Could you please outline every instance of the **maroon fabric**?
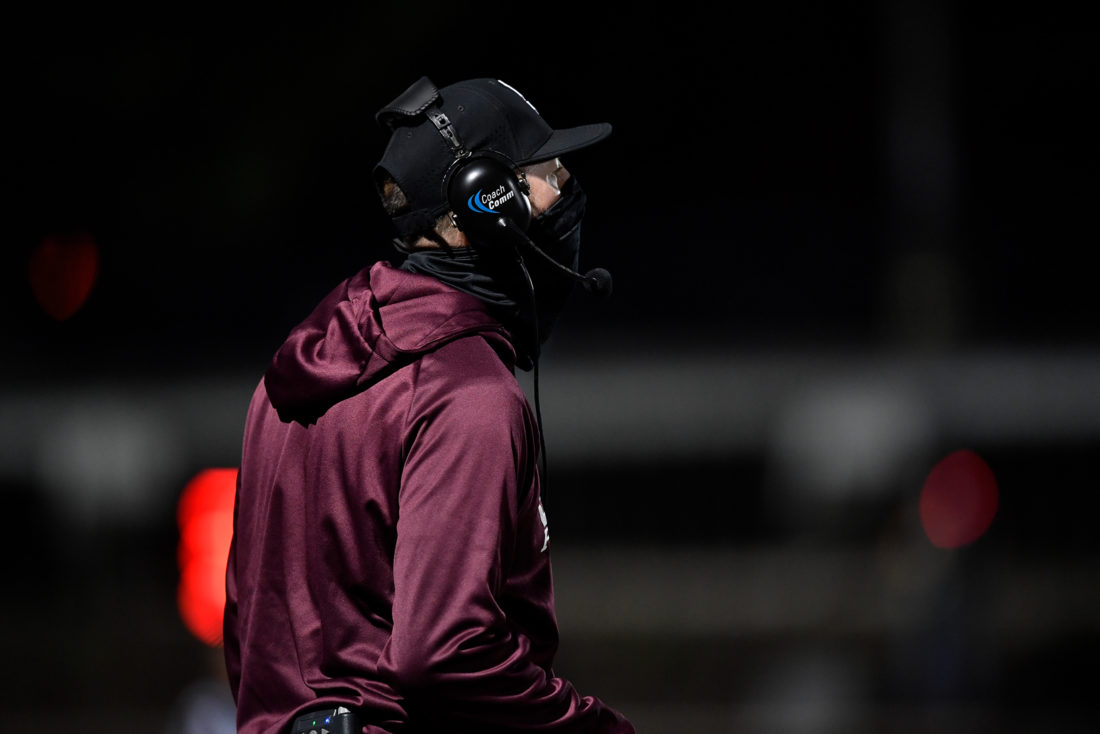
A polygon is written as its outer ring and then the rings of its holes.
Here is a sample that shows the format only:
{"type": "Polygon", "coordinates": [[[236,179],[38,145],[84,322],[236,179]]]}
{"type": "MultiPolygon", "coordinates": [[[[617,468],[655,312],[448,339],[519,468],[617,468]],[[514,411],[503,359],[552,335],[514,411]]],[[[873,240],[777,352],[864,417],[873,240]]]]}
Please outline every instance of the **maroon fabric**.
{"type": "Polygon", "coordinates": [[[342,283],[289,336],[254,393],[245,426],[232,544],[227,571],[225,655],[242,734],[283,733],[296,714],[334,702],[361,709],[366,732],[450,732],[475,731],[634,732],[630,723],[595,697],[583,696],[551,669],[558,642],[548,541],[537,475],[538,426],[514,374],[514,355],[504,330],[477,298],[380,262],[342,283]]]}

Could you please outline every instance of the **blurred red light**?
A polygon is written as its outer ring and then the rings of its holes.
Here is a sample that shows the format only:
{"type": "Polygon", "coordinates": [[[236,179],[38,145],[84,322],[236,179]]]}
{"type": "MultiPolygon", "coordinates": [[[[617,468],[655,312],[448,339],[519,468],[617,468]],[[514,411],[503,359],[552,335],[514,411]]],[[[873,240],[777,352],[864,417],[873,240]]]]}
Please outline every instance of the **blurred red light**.
{"type": "Polygon", "coordinates": [[[991,525],[999,503],[998,488],[993,472],[979,455],[970,450],[960,450],[950,454],[937,463],[926,478],[919,500],[920,517],[925,533],[935,547],[948,549],[957,548],[975,541],[983,535],[991,525]]]}
{"type": "Polygon", "coordinates": [[[33,250],[28,265],[28,274],[33,294],[38,303],[50,316],[59,321],[67,320],[82,307],[91,293],[99,269],[99,253],[93,238],[86,234],[47,237],[33,250]]]}
{"type": "Polygon", "coordinates": [[[232,534],[232,524],[237,468],[211,468],[198,473],[185,487],[178,502],[177,513],[179,532],[178,561],[180,576],[177,592],[178,610],[187,629],[204,644],[218,647],[222,642],[222,625],[225,601],[225,571],[232,534]]]}

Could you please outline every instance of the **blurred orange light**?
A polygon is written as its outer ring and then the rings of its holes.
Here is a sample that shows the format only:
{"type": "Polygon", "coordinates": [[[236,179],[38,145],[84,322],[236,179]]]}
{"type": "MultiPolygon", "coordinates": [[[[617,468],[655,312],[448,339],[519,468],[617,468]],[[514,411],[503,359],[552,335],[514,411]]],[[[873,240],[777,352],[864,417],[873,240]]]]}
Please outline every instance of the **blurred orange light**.
{"type": "Polygon", "coordinates": [[[222,628],[225,600],[225,573],[232,532],[233,509],[237,474],[237,468],[211,468],[198,473],[184,488],[177,507],[179,533],[178,560],[180,575],[177,591],[178,608],[182,619],[189,631],[203,643],[215,647],[222,644],[222,628]]]}
{"type": "Polygon", "coordinates": [[[999,503],[997,483],[992,471],[981,457],[971,450],[960,450],[947,455],[935,465],[927,477],[922,489],[919,502],[920,517],[925,532],[931,543],[938,548],[952,549],[974,542],[986,532],[991,525],[999,503]]]}
{"type": "Polygon", "coordinates": [[[35,299],[50,316],[59,321],[67,320],[82,307],[91,293],[99,269],[99,253],[92,236],[82,233],[76,235],[54,236],[47,237],[33,250],[28,265],[28,276],[35,299]]]}

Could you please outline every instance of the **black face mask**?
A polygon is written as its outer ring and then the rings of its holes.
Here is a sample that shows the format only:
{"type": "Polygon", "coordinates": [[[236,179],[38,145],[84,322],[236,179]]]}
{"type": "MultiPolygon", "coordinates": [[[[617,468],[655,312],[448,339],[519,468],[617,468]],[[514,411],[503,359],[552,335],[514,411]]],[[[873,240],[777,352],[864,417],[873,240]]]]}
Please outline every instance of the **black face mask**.
{"type": "Polygon", "coordinates": [[[528,229],[527,235],[545,252],[559,262],[573,270],[578,270],[579,258],[581,223],[585,213],[587,201],[586,194],[574,176],[570,177],[562,187],[560,197],[554,204],[541,214],[533,219],[528,229]]]}
{"type": "MultiPolygon", "coordinates": [[[[517,347],[533,356],[539,350],[532,349],[534,320],[531,316],[530,295],[525,279],[517,264],[509,258],[496,258],[480,253],[474,247],[446,250],[418,250],[408,255],[401,268],[405,270],[433,276],[445,284],[475,296],[491,306],[521,342],[517,347]]],[[[558,262],[573,270],[579,266],[581,221],[586,210],[586,195],[575,177],[570,177],[562,188],[560,198],[549,208],[531,221],[527,234],[536,245],[558,262]]],[[[531,252],[523,258],[534,285],[539,346],[547,340],[575,285],[574,281],[558,272],[531,252]]],[[[519,252],[523,255],[525,247],[519,245],[519,252]]]]}
{"type": "MultiPolygon", "coordinates": [[[[573,271],[578,270],[581,238],[581,226],[587,203],[586,194],[575,177],[570,177],[561,189],[561,196],[550,208],[532,220],[527,233],[531,240],[541,249],[555,260],[573,271]]],[[[544,262],[537,256],[532,254],[524,258],[536,289],[535,295],[538,312],[538,328],[540,343],[546,341],[558,317],[575,287],[576,282],[560,273],[544,262]]]]}

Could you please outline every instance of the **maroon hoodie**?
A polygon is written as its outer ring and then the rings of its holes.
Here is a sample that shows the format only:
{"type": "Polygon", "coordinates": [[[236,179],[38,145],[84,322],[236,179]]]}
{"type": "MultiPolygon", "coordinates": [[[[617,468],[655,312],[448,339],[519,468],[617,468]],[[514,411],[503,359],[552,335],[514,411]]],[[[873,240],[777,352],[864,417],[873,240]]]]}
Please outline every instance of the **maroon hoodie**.
{"type": "Polygon", "coordinates": [[[227,582],[225,653],[241,734],[285,734],[296,714],[334,703],[360,709],[366,732],[634,732],[630,723],[595,697],[581,695],[551,668],[559,639],[554,610],[548,530],[539,497],[538,426],[514,374],[515,354],[506,331],[479,300],[429,278],[377,263],[340,284],[286,340],[255,391],[246,420],[227,582]]]}

